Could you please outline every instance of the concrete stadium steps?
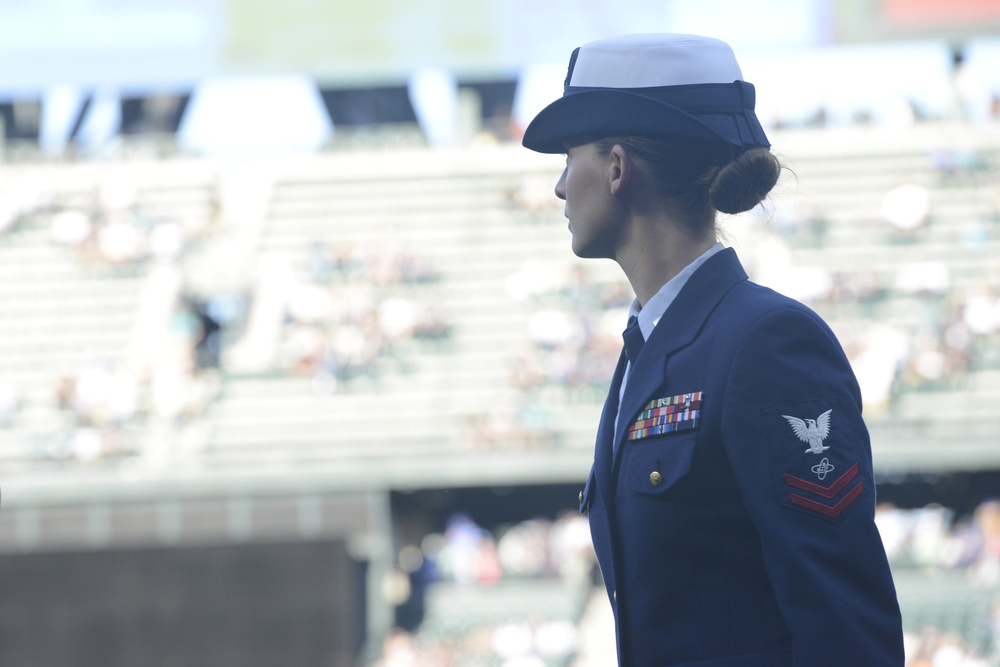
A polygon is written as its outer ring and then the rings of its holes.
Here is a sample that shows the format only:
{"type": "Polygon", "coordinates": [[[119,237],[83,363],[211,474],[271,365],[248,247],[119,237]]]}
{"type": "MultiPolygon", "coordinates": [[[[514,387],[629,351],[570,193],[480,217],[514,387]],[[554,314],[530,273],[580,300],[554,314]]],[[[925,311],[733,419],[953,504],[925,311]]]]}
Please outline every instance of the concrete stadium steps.
{"type": "Polygon", "coordinates": [[[10,241],[0,237],[0,374],[52,373],[62,366],[67,373],[78,369],[64,367],[83,357],[119,352],[130,336],[143,278],[142,270],[117,271],[104,267],[86,266],[71,250],[53,245],[42,231],[32,231],[10,241]]]}
{"type": "Polygon", "coordinates": [[[996,433],[1000,431],[1000,371],[994,370],[971,371],[964,377],[955,381],[952,386],[931,387],[924,389],[907,392],[899,397],[894,411],[906,421],[918,421],[927,422],[948,419],[954,422],[965,420],[971,422],[981,421],[991,426],[996,433]]]}
{"type": "Polygon", "coordinates": [[[948,266],[950,285],[963,289],[980,283],[998,268],[996,257],[1000,256],[1000,238],[996,238],[973,251],[956,243],[887,245],[835,246],[812,249],[797,249],[794,255],[794,266],[811,267],[819,266],[831,271],[874,271],[881,275],[883,285],[889,289],[894,289],[897,272],[912,265],[938,261],[948,266]]]}
{"type": "Polygon", "coordinates": [[[920,313],[924,312],[930,303],[933,308],[934,300],[928,302],[926,298],[918,295],[901,293],[893,289],[890,279],[884,296],[864,302],[849,300],[837,303],[812,303],[808,304],[828,322],[839,324],[849,324],[853,327],[864,327],[885,325],[896,327],[905,332],[913,329],[920,313]]]}
{"type": "MultiPolygon", "coordinates": [[[[919,235],[929,251],[919,254],[950,262],[967,259],[965,240],[970,224],[988,218],[992,205],[979,189],[969,185],[944,185],[933,188],[935,177],[929,176],[930,158],[925,152],[880,158],[871,155],[849,158],[804,160],[796,183],[786,183],[797,198],[813,201],[822,209],[829,209],[831,218],[821,264],[834,268],[857,268],[861,262],[856,261],[859,246],[872,246],[882,256],[881,248],[891,241],[893,231],[888,225],[872,223],[881,205],[881,197],[892,183],[872,183],[871,174],[887,175],[898,182],[903,171],[900,162],[929,182],[932,193],[932,223],[919,235]],[[828,201],[823,200],[815,186],[834,180],[828,201]],[[830,176],[829,162],[840,163],[841,184],[830,176]]],[[[328,238],[335,235],[348,239],[382,231],[397,234],[407,243],[419,248],[424,238],[442,255],[446,254],[450,242],[457,242],[458,235],[449,235],[444,230],[449,222],[466,231],[475,226],[485,237],[489,232],[489,217],[499,217],[504,225],[495,229],[502,238],[490,244],[490,254],[501,252],[505,244],[519,253],[517,241],[531,235],[528,225],[518,228],[518,234],[510,234],[511,210],[483,208],[483,201],[477,201],[479,207],[466,212],[461,206],[438,207],[435,193],[435,206],[421,215],[414,212],[404,213],[406,207],[389,196],[341,219],[325,215],[294,216],[290,219],[272,220],[266,247],[294,246],[291,237],[297,234],[307,234],[314,238],[328,238]]],[[[543,217],[554,223],[549,231],[557,232],[563,251],[568,237],[562,216],[554,212],[543,217]]],[[[316,182],[307,188],[311,196],[320,197],[325,192],[338,190],[333,184],[316,182]]],[[[805,253],[805,263],[815,266],[817,258],[805,247],[795,251],[805,253]]],[[[907,257],[906,246],[901,243],[898,258],[907,257]]],[[[365,185],[378,192],[382,185],[375,183],[365,185]]],[[[980,254],[987,257],[993,248],[989,245],[980,254]]],[[[870,258],[865,256],[863,264],[871,266],[870,258]]],[[[981,268],[974,264],[969,270],[976,272],[981,268]]],[[[501,183],[510,177],[501,176],[496,179],[501,183]]]]}
{"type": "MultiPolygon", "coordinates": [[[[890,189],[881,185],[872,185],[867,176],[864,161],[858,158],[855,173],[844,177],[845,183],[835,187],[814,175],[791,182],[786,178],[779,186],[777,200],[775,207],[780,220],[783,207],[803,206],[827,219],[823,240],[824,249],[832,252],[889,245],[906,248],[905,236],[881,219],[882,196],[890,189]]],[[[989,230],[996,236],[998,204],[989,186],[974,179],[967,179],[961,183],[952,184],[931,182],[927,185],[930,197],[928,224],[911,234],[910,245],[949,246],[965,249],[970,245],[969,235],[979,227],[989,230]]],[[[808,250],[811,239],[804,229],[791,243],[796,250],[808,250]]]]}
{"type": "MultiPolygon", "coordinates": [[[[776,203],[777,211],[804,201],[828,219],[821,247],[816,247],[808,231],[795,232],[789,239],[790,255],[793,266],[822,267],[830,271],[877,271],[885,286],[892,288],[897,270],[916,263],[941,262],[948,266],[953,285],[961,290],[979,282],[998,267],[995,258],[1000,255],[1000,222],[997,218],[997,205],[989,185],[969,178],[959,184],[928,181],[931,199],[929,224],[909,235],[902,234],[880,219],[881,199],[887,189],[881,185],[873,187],[868,178],[868,158],[859,156],[850,161],[857,167],[839,186],[825,182],[818,159],[801,168],[804,175],[798,183],[784,183],[791,193],[776,203]],[[817,167],[818,173],[807,171],[817,167]]],[[[736,219],[728,226],[736,230],[741,223],[736,219]]],[[[777,224],[773,221],[762,226],[764,230],[777,224]]]]}
{"type": "Polygon", "coordinates": [[[780,195],[792,192],[808,193],[810,200],[820,204],[840,202],[849,205],[873,201],[880,203],[883,195],[896,186],[907,184],[918,184],[933,190],[940,182],[940,177],[930,170],[930,159],[922,154],[898,156],[855,156],[830,159],[813,157],[789,160],[788,171],[783,172],[776,194],[780,195]]]}
{"type": "Polygon", "coordinates": [[[911,183],[921,184],[929,190],[932,224],[969,217],[977,217],[994,212],[994,199],[987,181],[989,172],[983,171],[947,177],[934,169],[934,154],[941,149],[957,148],[975,149],[985,168],[995,168],[1000,162],[1000,134],[981,128],[972,129],[927,127],[916,131],[905,139],[871,131],[815,133],[791,133],[778,135],[775,140],[777,154],[785,156],[793,172],[784,174],[774,195],[781,200],[788,198],[810,204],[830,219],[828,234],[832,240],[840,233],[851,237],[879,213],[883,196],[891,187],[911,183]]]}
{"type": "Polygon", "coordinates": [[[490,585],[465,584],[450,582],[436,582],[428,588],[425,619],[421,625],[420,634],[434,640],[446,640],[471,635],[478,629],[487,628],[507,623],[521,624],[541,620],[562,620],[575,624],[583,614],[590,597],[591,588],[576,584],[570,584],[558,579],[527,578],[521,579],[508,578],[490,585]],[[531,611],[526,619],[526,609],[531,611]]]}
{"type": "Polygon", "coordinates": [[[418,378],[396,377],[373,383],[362,380],[341,384],[332,394],[318,394],[309,379],[287,378],[229,380],[223,396],[210,408],[207,417],[212,433],[205,450],[206,464],[222,460],[249,461],[275,456],[295,460],[313,457],[333,459],[468,453],[476,449],[466,425],[468,417],[497,409],[515,411],[524,404],[544,413],[545,427],[557,433],[566,446],[589,447],[592,443],[592,431],[600,410],[599,402],[567,404],[558,390],[530,401],[502,382],[489,382],[478,376],[468,383],[457,380],[455,374],[444,370],[438,379],[426,376],[418,378]]]}
{"type": "Polygon", "coordinates": [[[72,419],[56,410],[52,406],[46,407],[39,404],[30,408],[19,416],[15,424],[0,428],[0,465],[7,476],[16,472],[28,472],[38,464],[53,461],[46,454],[47,447],[59,433],[68,433],[72,425],[72,419]]]}
{"type": "Polygon", "coordinates": [[[162,182],[153,182],[137,187],[137,205],[142,212],[161,212],[171,215],[181,215],[192,212],[202,214],[211,211],[217,201],[218,189],[211,173],[204,173],[177,183],[176,178],[162,182]]]}
{"type": "MultiPolygon", "coordinates": [[[[463,233],[469,234],[488,227],[493,223],[501,223],[506,229],[517,223],[525,227],[532,226],[531,219],[525,212],[505,207],[454,207],[446,204],[436,210],[417,211],[381,210],[357,213],[332,214],[302,212],[278,217],[268,217],[267,235],[283,241],[287,236],[299,239],[341,241],[341,233],[345,242],[368,240],[393,240],[392,235],[401,235],[403,239],[425,239],[432,241],[441,236],[447,237],[463,233]]],[[[560,214],[561,229],[565,232],[565,221],[560,214]]]]}
{"type": "Polygon", "coordinates": [[[1000,399],[1000,387],[993,385],[987,390],[980,389],[978,380],[974,374],[962,388],[948,389],[944,388],[909,391],[900,395],[887,414],[871,422],[871,434],[876,465],[884,465],[890,469],[911,471],[934,470],[940,467],[975,468],[991,468],[1000,465],[1000,453],[996,446],[996,438],[1000,428],[1000,413],[996,408],[1000,399]]]}
{"type": "Polygon", "coordinates": [[[984,169],[951,175],[940,172],[935,165],[939,146],[888,147],[883,151],[867,151],[856,141],[847,148],[848,152],[838,152],[834,139],[821,144],[816,144],[807,150],[775,148],[775,153],[787,168],[782,177],[808,189],[824,192],[839,192],[848,194],[860,186],[863,190],[884,191],[899,184],[914,183],[929,187],[942,186],[947,187],[981,177],[985,170],[995,166],[1000,160],[1000,152],[997,145],[986,145],[977,151],[984,169]]]}
{"type": "Polygon", "coordinates": [[[502,205],[509,201],[508,195],[519,185],[521,176],[483,172],[466,175],[460,174],[423,176],[418,169],[412,173],[398,177],[383,178],[376,175],[354,179],[348,178],[326,179],[318,172],[313,180],[280,180],[275,183],[268,215],[273,218],[291,215],[327,215],[356,214],[381,211],[432,212],[451,207],[467,208],[473,210],[502,205]]]}
{"type": "Polygon", "coordinates": [[[341,243],[377,243],[385,240],[386,245],[426,256],[437,270],[445,269],[444,262],[474,264],[509,259],[521,261],[538,258],[538,243],[554,246],[558,241],[560,250],[568,249],[569,235],[563,221],[550,225],[511,225],[509,212],[487,211],[474,214],[457,214],[453,211],[425,215],[397,216],[387,224],[377,221],[357,219],[335,224],[320,219],[307,221],[297,220],[299,230],[283,229],[279,232],[272,231],[262,240],[261,252],[280,253],[289,258],[303,257],[311,242],[335,239],[341,243]],[[456,224],[448,226],[454,220],[456,224]]]}
{"type": "MultiPolygon", "coordinates": [[[[800,186],[798,200],[812,207],[815,213],[825,216],[828,222],[825,236],[833,240],[849,237],[853,234],[874,234],[881,232],[884,237],[898,232],[887,222],[881,219],[882,197],[884,190],[833,194],[826,200],[804,186],[800,186]]],[[[986,196],[983,187],[964,186],[959,190],[930,189],[927,225],[915,234],[919,236],[932,236],[936,233],[961,231],[962,227],[970,222],[984,221],[988,223],[996,213],[995,203],[986,196]]]]}
{"type": "Polygon", "coordinates": [[[893,576],[906,630],[916,633],[929,627],[960,635],[971,648],[986,655],[995,641],[995,633],[989,621],[1000,587],[994,582],[979,582],[964,569],[947,570],[942,568],[924,567],[915,564],[908,567],[900,565],[893,566],[893,576]]]}

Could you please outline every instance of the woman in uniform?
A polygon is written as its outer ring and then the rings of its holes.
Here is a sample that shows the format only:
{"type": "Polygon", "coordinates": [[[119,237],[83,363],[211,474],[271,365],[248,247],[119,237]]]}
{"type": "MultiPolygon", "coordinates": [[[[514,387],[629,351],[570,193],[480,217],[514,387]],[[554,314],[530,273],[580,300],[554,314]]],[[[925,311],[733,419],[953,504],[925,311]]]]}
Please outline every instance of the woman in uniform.
{"type": "Polygon", "coordinates": [[[563,96],[541,111],[524,131],[523,146],[544,153],[566,153],[566,167],[554,190],[564,202],[575,255],[615,260],[636,293],[625,332],[623,350],[599,424],[593,469],[581,498],[581,510],[589,513],[592,536],[615,619],[619,662],[624,667],[901,667],[904,663],[900,614],[887,559],[874,522],[875,493],[869,435],[863,420],[859,387],[846,356],[830,328],[806,306],[749,281],[735,252],[718,242],[715,214],[746,212],[764,200],[782,170],[754,113],[755,91],[743,78],[730,46],[718,40],[690,35],[630,35],[586,44],[572,53],[563,96]]]}

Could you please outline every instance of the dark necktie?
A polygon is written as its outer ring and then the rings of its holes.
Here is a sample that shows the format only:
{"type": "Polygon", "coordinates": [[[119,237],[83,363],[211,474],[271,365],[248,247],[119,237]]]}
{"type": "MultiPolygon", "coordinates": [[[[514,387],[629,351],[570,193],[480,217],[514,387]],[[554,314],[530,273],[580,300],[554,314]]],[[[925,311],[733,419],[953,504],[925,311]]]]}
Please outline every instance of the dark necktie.
{"type": "Polygon", "coordinates": [[[630,363],[634,367],[640,352],[645,342],[644,338],[638,323],[637,316],[633,315],[629,318],[627,326],[623,333],[624,344],[626,355],[630,363]]]}

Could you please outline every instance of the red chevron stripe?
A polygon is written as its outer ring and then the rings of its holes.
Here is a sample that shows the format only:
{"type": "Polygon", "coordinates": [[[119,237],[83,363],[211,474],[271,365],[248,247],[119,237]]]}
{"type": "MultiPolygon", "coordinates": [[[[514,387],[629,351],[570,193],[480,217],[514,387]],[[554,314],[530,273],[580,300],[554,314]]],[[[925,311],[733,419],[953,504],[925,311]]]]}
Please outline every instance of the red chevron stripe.
{"type": "Polygon", "coordinates": [[[822,503],[808,499],[802,496],[793,493],[789,493],[789,500],[794,504],[801,507],[818,513],[828,517],[836,519],[854,503],[864,492],[863,482],[859,482],[856,486],[835,505],[831,507],[822,503]]]}
{"type": "Polygon", "coordinates": [[[859,467],[857,461],[849,469],[829,486],[825,487],[814,483],[791,475],[787,473],[783,475],[788,485],[813,493],[828,499],[832,499],[835,496],[853,480],[859,474],[859,467]]]}

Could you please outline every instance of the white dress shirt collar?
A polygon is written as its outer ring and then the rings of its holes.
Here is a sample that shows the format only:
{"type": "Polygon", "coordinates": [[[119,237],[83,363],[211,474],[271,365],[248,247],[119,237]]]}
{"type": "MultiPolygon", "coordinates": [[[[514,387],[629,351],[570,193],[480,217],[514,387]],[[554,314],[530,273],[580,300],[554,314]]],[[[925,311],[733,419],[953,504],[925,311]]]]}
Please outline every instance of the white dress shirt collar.
{"type": "Polygon", "coordinates": [[[708,259],[724,249],[722,242],[718,242],[702,254],[661,287],[655,295],[651,297],[645,306],[640,306],[637,299],[633,300],[629,310],[629,316],[637,315],[640,328],[643,334],[644,339],[648,340],[652,332],[676,297],[694,272],[708,259]]]}

